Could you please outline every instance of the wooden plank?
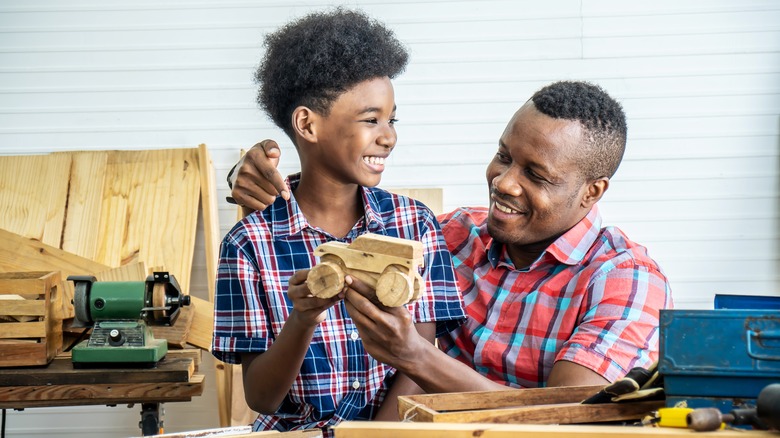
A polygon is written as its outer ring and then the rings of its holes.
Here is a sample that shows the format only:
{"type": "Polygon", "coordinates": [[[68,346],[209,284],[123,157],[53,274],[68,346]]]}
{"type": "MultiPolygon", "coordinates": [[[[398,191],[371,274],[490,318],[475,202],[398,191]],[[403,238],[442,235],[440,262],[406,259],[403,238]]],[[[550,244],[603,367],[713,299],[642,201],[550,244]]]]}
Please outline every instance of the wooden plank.
{"type": "Polygon", "coordinates": [[[105,181],[105,175],[108,153],[103,151],[95,152],[69,152],[52,154],[70,154],[72,161],[68,191],[68,201],[62,240],[61,249],[86,258],[95,259],[98,248],[98,241],[95,236],[103,206],[102,198],[105,181]]]}
{"type": "Polygon", "coordinates": [[[173,358],[188,358],[193,360],[195,370],[199,369],[202,359],[202,350],[197,348],[184,348],[182,349],[169,349],[166,357],[173,358]]]}
{"type": "Polygon", "coordinates": [[[63,295],[61,299],[61,313],[64,319],[72,318],[74,314],[71,300],[73,299],[73,283],[64,280],[70,275],[92,275],[106,270],[110,267],[45,244],[39,241],[21,236],[0,228],[0,272],[37,271],[61,271],[63,295]]]}
{"type": "Polygon", "coordinates": [[[194,438],[209,437],[228,436],[231,438],[257,438],[261,437],[282,438],[322,438],[322,432],[318,430],[299,430],[280,432],[282,431],[271,431],[251,432],[251,426],[233,426],[220,428],[200,430],[176,433],[169,433],[154,436],[158,438],[194,438]]]}
{"type": "Polygon", "coordinates": [[[583,386],[513,389],[502,391],[480,391],[455,393],[425,394],[399,397],[399,411],[402,403],[406,409],[418,405],[423,405],[435,411],[451,411],[472,410],[490,408],[500,408],[549,404],[575,402],[580,402],[603,389],[603,385],[594,385],[590,386],[583,386]]]}
{"type": "Polygon", "coordinates": [[[0,339],[23,338],[46,338],[46,325],[44,321],[31,321],[29,322],[24,322],[14,323],[8,322],[0,323],[0,339]]]}
{"type": "Polygon", "coordinates": [[[579,404],[587,397],[598,392],[603,386],[587,386],[456,393],[448,394],[433,394],[398,397],[399,418],[404,421],[468,423],[477,422],[521,423],[534,424],[567,424],[601,422],[640,419],[651,411],[663,406],[663,401],[656,401],[629,403],[614,403],[591,405],[579,404]]]}
{"type": "Polygon", "coordinates": [[[103,198],[104,207],[101,212],[98,240],[100,244],[96,260],[109,266],[118,266],[137,261],[144,261],[149,266],[161,266],[176,277],[184,293],[189,293],[189,287],[197,224],[200,180],[196,148],[132,151],[111,151],[108,157],[103,198]],[[117,236],[121,236],[121,242],[117,241],[117,236]]]}
{"type": "Polygon", "coordinates": [[[622,403],[588,404],[569,403],[527,406],[516,408],[488,409],[472,411],[463,411],[448,413],[441,413],[434,415],[433,422],[466,423],[484,422],[503,423],[548,424],[577,424],[639,420],[653,411],[664,406],[664,400],[659,401],[653,401],[622,403]]]}
{"type": "Polygon", "coordinates": [[[443,211],[443,190],[440,188],[388,188],[387,191],[412,198],[421,202],[430,208],[435,215],[440,215],[443,211]]]}
{"type": "Polygon", "coordinates": [[[25,155],[21,156],[0,156],[0,227],[25,237],[37,240],[54,247],[60,247],[67,197],[68,180],[70,172],[71,160],[69,155],[25,155]]]}
{"type": "Polygon", "coordinates": [[[217,190],[215,172],[211,157],[205,144],[200,144],[198,150],[198,160],[200,168],[201,190],[201,204],[204,223],[205,249],[206,265],[209,299],[210,303],[214,301],[217,265],[219,257],[220,235],[217,201],[217,190]]]}
{"type": "Polygon", "coordinates": [[[777,437],[777,433],[768,431],[722,430],[714,432],[696,432],[691,430],[675,428],[582,425],[543,425],[470,423],[472,424],[361,421],[345,421],[334,427],[335,438],[475,438],[606,438],[662,437],[667,438],[766,438],[777,437]]]}
{"type": "Polygon", "coordinates": [[[127,383],[184,382],[188,382],[194,372],[194,362],[191,358],[183,357],[167,357],[160,361],[155,368],[94,368],[74,369],[72,361],[70,356],[57,356],[46,368],[27,368],[5,369],[0,374],[0,386],[20,386],[94,384],[127,383]]]}
{"type": "MultiPolygon", "coordinates": [[[[47,365],[51,356],[49,355],[51,350],[50,343],[45,342],[14,340],[0,340],[0,363],[3,367],[40,366],[47,365]]],[[[0,375],[6,371],[4,367],[0,375]]]]}
{"type": "Polygon", "coordinates": [[[38,316],[43,317],[47,312],[46,302],[42,300],[28,300],[24,299],[14,300],[10,300],[0,299],[0,316],[38,316]]]}
{"type": "Polygon", "coordinates": [[[214,307],[213,303],[191,295],[191,302],[190,306],[194,313],[193,321],[188,335],[187,342],[192,345],[210,352],[213,334],[214,314],[214,307]]]}
{"type": "Polygon", "coordinates": [[[242,369],[240,365],[231,365],[226,368],[226,372],[231,372],[232,376],[231,382],[230,401],[230,407],[231,425],[251,425],[258,416],[258,413],[250,408],[247,404],[243,386],[242,369]]]}
{"type": "Polygon", "coordinates": [[[187,382],[159,383],[123,383],[79,385],[9,386],[0,386],[0,409],[21,409],[33,407],[96,405],[108,405],[134,403],[161,403],[183,401],[190,401],[192,397],[201,395],[204,388],[204,375],[196,374],[187,382]]]}

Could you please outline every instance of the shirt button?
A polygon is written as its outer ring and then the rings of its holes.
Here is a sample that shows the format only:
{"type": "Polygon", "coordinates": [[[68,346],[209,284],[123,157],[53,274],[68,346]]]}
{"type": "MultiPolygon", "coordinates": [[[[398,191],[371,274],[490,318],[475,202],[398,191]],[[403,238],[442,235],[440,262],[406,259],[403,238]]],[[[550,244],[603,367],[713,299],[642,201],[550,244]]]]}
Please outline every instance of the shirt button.
{"type": "Polygon", "coordinates": [[[355,380],[352,385],[353,388],[355,389],[359,389],[360,387],[360,382],[357,380],[355,380]]]}
{"type": "Polygon", "coordinates": [[[353,341],[358,339],[359,336],[357,332],[352,332],[350,336],[350,337],[353,341]]]}

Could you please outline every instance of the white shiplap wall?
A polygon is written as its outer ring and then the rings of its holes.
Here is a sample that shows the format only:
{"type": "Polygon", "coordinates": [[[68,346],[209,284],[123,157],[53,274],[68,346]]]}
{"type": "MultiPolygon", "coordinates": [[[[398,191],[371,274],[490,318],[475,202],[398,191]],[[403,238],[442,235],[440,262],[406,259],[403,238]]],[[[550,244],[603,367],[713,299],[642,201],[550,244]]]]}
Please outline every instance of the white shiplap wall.
{"type": "MultiPolygon", "coordinates": [[[[780,103],[780,3],[774,0],[528,1],[367,0],[350,2],[389,24],[413,51],[410,67],[396,82],[399,142],[382,183],[389,187],[443,187],[445,208],[486,204],[485,167],[510,116],[536,89],[556,79],[584,79],[599,83],[624,104],[629,118],[629,144],[625,159],[601,207],[607,223],[622,227],[633,239],[646,245],[669,274],[678,307],[710,308],[714,292],[779,295],[780,103]]],[[[260,58],[262,35],[291,18],[334,3],[323,1],[257,1],[1,0],[0,5],[0,154],[23,154],[82,149],[130,149],[210,146],[220,182],[242,148],[268,136],[283,141],[283,172],[295,171],[298,160],[289,142],[256,108],[251,75],[260,58]]],[[[39,408],[8,412],[8,436],[111,437],[137,435],[138,407],[39,408]]],[[[218,425],[213,377],[206,394],[187,404],[166,404],[166,432],[194,430],[218,425]]],[[[196,256],[192,293],[203,296],[205,289],[204,261],[196,256]]],[[[235,209],[224,202],[219,206],[223,233],[234,223],[235,209]]],[[[202,255],[202,232],[196,250],[202,255]]]]}

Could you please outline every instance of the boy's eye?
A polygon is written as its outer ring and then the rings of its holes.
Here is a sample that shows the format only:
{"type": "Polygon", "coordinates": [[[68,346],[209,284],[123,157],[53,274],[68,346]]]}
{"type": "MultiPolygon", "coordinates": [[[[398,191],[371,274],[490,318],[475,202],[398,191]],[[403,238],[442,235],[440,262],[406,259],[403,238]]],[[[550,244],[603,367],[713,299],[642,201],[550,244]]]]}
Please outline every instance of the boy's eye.
{"type": "Polygon", "coordinates": [[[389,124],[392,125],[393,125],[398,122],[398,120],[394,118],[392,118],[389,120],[389,124]]]}

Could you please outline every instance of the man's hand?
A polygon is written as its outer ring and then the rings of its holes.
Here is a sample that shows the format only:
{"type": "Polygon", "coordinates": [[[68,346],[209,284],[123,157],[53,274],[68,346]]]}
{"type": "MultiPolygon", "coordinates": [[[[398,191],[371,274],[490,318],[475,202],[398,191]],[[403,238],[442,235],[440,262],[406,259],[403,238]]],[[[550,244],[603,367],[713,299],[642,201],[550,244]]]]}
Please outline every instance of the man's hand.
{"type": "Polygon", "coordinates": [[[327,308],[328,309],[344,297],[343,292],[329,298],[323,299],[312,296],[306,283],[309,270],[301,270],[294,273],[289,280],[288,292],[287,293],[293,304],[293,310],[290,315],[290,320],[294,320],[305,326],[314,326],[325,320],[327,308]]]}
{"type": "Polygon", "coordinates": [[[390,365],[400,370],[404,370],[409,366],[414,366],[415,351],[426,347],[420,343],[432,345],[418,334],[411,315],[406,307],[402,306],[390,308],[374,302],[368,297],[373,297],[374,291],[364,283],[350,275],[346,279],[348,285],[345,301],[346,307],[360,334],[367,352],[377,360],[390,365]]]}
{"type": "Polygon", "coordinates": [[[232,191],[231,196],[234,202],[249,210],[263,210],[272,204],[277,196],[281,195],[284,199],[289,200],[290,196],[283,178],[277,169],[281,152],[279,146],[275,141],[268,139],[255,144],[239,161],[236,165],[231,176],[232,191]]]}

